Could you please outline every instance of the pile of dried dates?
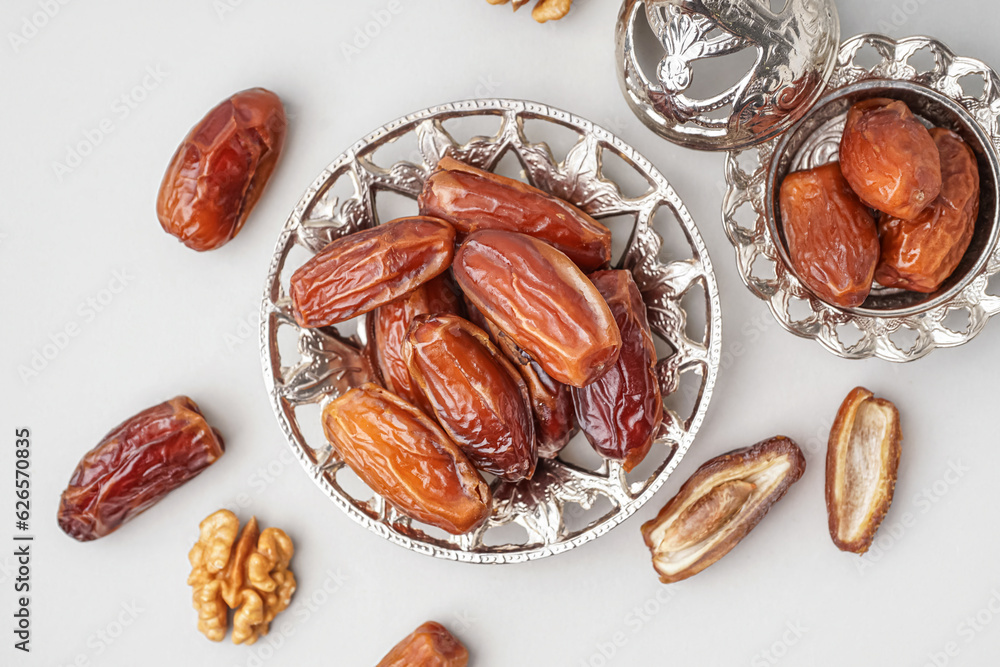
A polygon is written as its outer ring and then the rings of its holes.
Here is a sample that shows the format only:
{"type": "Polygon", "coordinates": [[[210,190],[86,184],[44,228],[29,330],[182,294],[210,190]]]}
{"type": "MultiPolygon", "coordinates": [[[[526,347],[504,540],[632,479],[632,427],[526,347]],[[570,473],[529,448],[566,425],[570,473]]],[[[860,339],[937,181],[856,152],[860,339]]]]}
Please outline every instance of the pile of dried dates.
{"type": "Polygon", "coordinates": [[[971,242],[978,214],[980,182],[976,157],[960,136],[947,128],[926,128],[902,101],[874,97],[857,103],[849,111],[840,145],[840,161],[788,175],[780,186],[780,206],[783,228],[792,265],[799,278],[820,298],[833,305],[848,308],[862,306],[874,284],[928,294],[937,290],[956,269],[971,242]]]}
{"type": "Polygon", "coordinates": [[[611,258],[611,231],[575,206],[528,185],[444,157],[426,181],[419,199],[420,216],[398,219],[336,239],[294,272],[289,285],[295,320],[303,327],[328,327],[365,314],[366,356],[373,379],[344,393],[325,407],[322,418],[325,435],[349,467],[370,487],[411,518],[457,535],[477,528],[491,515],[491,490],[482,473],[515,483],[532,477],[538,457],[555,457],[579,427],[599,454],[631,471],[648,453],[665,414],[655,370],[657,358],[642,297],[629,271],[607,269],[611,258]]]}

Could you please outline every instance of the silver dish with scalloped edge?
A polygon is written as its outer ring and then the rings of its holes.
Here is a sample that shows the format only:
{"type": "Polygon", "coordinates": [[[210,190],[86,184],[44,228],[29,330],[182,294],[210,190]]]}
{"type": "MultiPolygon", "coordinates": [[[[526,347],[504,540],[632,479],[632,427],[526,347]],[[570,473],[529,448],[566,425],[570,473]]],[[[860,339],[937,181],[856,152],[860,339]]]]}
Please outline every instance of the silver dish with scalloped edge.
{"type": "Polygon", "coordinates": [[[261,353],[266,386],[282,432],[309,476],[349,517],[390,541],[414,551],[446,559],[480,563],[522,562],[560,553],[601,536],[633,514],[661,487],[691,444],[703,420],[714,387],[720,359],[721,316],[718,289],[704,242],[683,204],[662,175],[635,150],[604,129],[571,114],[539,104],[517,100],[485,99],[436,106],[405,116],[374,131],[335,159],[308,188],[281,231],[267,276],[261,314],[261,353]],[[364,328],[351,324],[310,330],[298,327],[292,316],[287,281],[294,270],[331,240],[417,210],[415,200],[435,163],[445,154],[508,176],[522,176],[535,186],[572,202],[612,228],[615,268],[630,269],[643,295],[660,358],[657,369],[667,408],[665,422],[646,461],[627,474],[619,463],[600,460],[579,433],[557,459],[541,461],[532,479],[515,485],[493,480],[494,510],[488,522],[475,532],[455,537],[407,518],[362,484],[321,435],[320,412],[326,403],[366,378],[360,356],[364,328]],[[560,162],[549,146],[568,138],[569,148],[560,162]],[[481,132],[485,122],[493,127],[464,141],[454,138],[470,127],[481,132]]]}

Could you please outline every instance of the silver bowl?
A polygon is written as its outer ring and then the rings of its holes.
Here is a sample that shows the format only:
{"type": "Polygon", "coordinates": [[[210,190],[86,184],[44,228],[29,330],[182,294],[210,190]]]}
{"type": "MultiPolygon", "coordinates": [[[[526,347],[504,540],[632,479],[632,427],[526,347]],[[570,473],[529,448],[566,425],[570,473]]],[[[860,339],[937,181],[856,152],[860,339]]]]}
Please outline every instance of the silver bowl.
{"type": "Polygon", "coordinates": [[[749,151],[730,151],[726,167],[728,190],[723,207],[725,230],[735,249],[740,275],[752,292],[766,301],[778,322],[791,333],[816,340],[835,354],[848,358],[876,357],[898,362],[916,360],[938,347],[951,347],[965,343],[980,332],[988,318],[1000,311],[1000,294],[991,293],[990,279],[1000,271],[998,186],[1000,175],[996,149],[1000,146],[1000,81],[993,70],[980,61],[956,56],[937,40],[918,36],[897,41],[878,35],[859,35],[842,43],[833,75],[823,97],[789,131],[749,151]],[[923,294],[877,286],[861,307],[846,309],[823,302],[802,283],[791,268],[778,213],[777,199],[781,181],[790,171],[811,168],[836,159],[846,112],[855,101],[873,97],[902,98],[926,124],[947,127],[959,133],[977,155],[981,181],[981,204],[973,241],[956,271],[934,294],[923,294]],[[978,95],[965,91],[970,75],[984,86],[978,95]],[[876,59],[872,65],[858,63],[866,51],[876,59]],[[919,65],[917,54],[923,52],[929,62],[919,65]]]}
{"type": "Polygon", "coordinates": [[[606,533],[637,511],[666,480],[693,441],[705,415],[717,375],[721,349],[721,320],[718,290],[706,248],[686,208],[662,175],[639,153],[606,130],[564,111],[526,101],[486,99],[442,105],[413,113],[377,129],[334,160],[309,187],[282,228],[268,272],[261,312],[261,352],[265,383],[281,429],[310,478],[351,518],[392,542],[421,553],[447,559],[480,563],[522,562],[563,552],[606,533]],[[645,462],[629,473],[593,453],[579,434],[557,458],[540,463],[533,479],[515,485],[493,480],[494,511],[487,523],[475,532],[455,537],[407,518],[361,483],[323,437],[319,419],[323,405],[366,378],[359,357],[364,328],[350,322],[338,328],[302,329],[292,319],[287,285],[290,273],[331,240],[417,210],[415,200],[434,165],[445,154],[509,176],[523,175],[532,184],[576,204],[612,228],[614,265],[631,271],[643,295],[660,358],[657,368],[668,416],[645,462]],[[566,157],[558,162],[549,146],[567,145],[566,157]],[[464,131],[470,139],[454,138],[464,131]]]}

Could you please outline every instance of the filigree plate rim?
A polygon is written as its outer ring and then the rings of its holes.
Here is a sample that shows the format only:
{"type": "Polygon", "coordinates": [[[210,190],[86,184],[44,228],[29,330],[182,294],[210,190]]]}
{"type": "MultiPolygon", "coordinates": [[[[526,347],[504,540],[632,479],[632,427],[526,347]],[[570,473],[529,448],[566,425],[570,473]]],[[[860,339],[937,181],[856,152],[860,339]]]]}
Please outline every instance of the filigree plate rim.
{"type": "MultiPolygon", "coordinates": [[[[987,320],[1000,311],[1000,298],[986,293],[989,279],[1000,272],[1000,244],[984,251],[988,258],[960,292],[928,309],[912,315],[901,316],[852,313],[824,303],[807,290],[781,260],[767,222],[765,185],[772,156],[783,135],[778,136],[752,149],[728,151],[725,169],[727,192],[722,205],[723,224],[734,251],[741,280],[754,295],[766,302],[772,315],[782,328],[797,336],[817,341],[823,348],[840,357],[850,359],[877,358],[898,363],[914,361],[939,348],[951,348],[969,342],[982,330],[987,320]],[[966,309],[969,319],[966,330],[958,333],[943,324],[950,311],[966,309]],[[902,349],[891,337],[902,329],[912,331],[917,338],[909,349],[902,349]],[[737,210],[750,205],[757,216],[752,229],[736,221],[737,210]],[[789,310],[792,298],[807,302],[812,315],[796,319],[789,310]],[[774,279],[754,276],[754,266],[759,258],[773,265],[774,279]],[[836,330],[851,325],[862,337],[849,345],[840,339],[836,330]],[[756,160],[756,168],[749,172],[740,165],[740,155],[750,153],[756,160]]],[[[981,60],[955,55],[942,41],[920,35],[899,39],[866,32],[847,39],[840,45],[836,67],[822,98],[850,85],[869,80],[885,80],[920,84],[948,98],[964,108],[990,140],[995,158],[1000,144],[1000,76],[981,60]],[[982,75],[985,83],[982,98],[964,97],[958,80],[970,73],[982,75]],[[865,46],[873,46],[883,61],[867,69],[854,64],[855,55],[865,46]],[[927,49],[935,59],[930,71],[918,71],[908,62],[911,56],[927,49]]]]}
{"type": "MultiPolygon", "coordinates": [[[[270,263],[261,306],[260,349],[265,384],[271,404],[286,441],[306,472],[334,503],[356,522],[395,544],[416,552],[449,560],[477,563],[501,563],[524,562],[561,553],[600,537],[630,517],[656,493],[676,467],[692,443],[704,420],[716,382],[721,354],[721,304],[716,280],[707,248],[693,220],[680,198],[657,168],[628,144],[609,131],[587,120],[549,105],[520,100],[493,98],[466,100],[433,106],[401,117],[373,131],[352,145],[329,164],[311,184],[297,203],[282,228],[270,263]],[[654,187],[643,198],[657,196],[673,210],[699,260],[706,302],[705,342],[706,358],[704,365],[706,373],[690,423],[664,467],[640,494],[623,503],[616,512],[585,531],[556,543],[502,551],[475,551],[440,546],[400,533],[391,526],[366,514],[339,493],[327,478],[323,467],[312,461],[303,444],[299,442],[283,408],[276,380],[272,347],[275,343],[270,321],[276,307],[274,300],[289,242],[310,205],[332,176],[362,152],[369,151],[376,142],[389,142],[391,138],[401,136],[400,128],[432,119],[475,112],[524,113],[553,122],[571,125],[582,137],[604,142],[638,166],[654,187]]],[[[663,241],[651,227],[646,227],[655,239],[663,241]]],[[[638,235],[641,222],[638,218],[633,236],[638,235]]]]}

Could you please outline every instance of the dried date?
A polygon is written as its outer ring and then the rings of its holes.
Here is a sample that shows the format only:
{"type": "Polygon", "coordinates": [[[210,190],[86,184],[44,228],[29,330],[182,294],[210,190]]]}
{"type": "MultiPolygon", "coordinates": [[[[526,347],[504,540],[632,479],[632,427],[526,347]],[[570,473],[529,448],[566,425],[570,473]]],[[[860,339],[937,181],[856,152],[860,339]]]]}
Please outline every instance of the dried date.
{"type": "Polygon", "coordinates": [[[428,414],[432,414],[431,408],[420,389],[414,383],[402,354],[403,341],[410,324],[417,315],[428,314],[460,314],[462,307],[459,297],[453,290],[445,273],[436,277],[407,294],[370,312],[367,319],[368,333],[368,344],[371,350],[371,356],[385,386],[390,391],[420,408],[428,414]]]}
{"type": "Polygon", "coordinates": [[[648,323],[645,304],[630,272],[622,270],[591,273],[590,279],[607,302],[620,330],[622,342],[621,352],[615,364],[597,380],[582,388],[574,388],[572,392],[577,421],[592,446],[605,458],[622,461],[625,470],[630,471],[647,456],[663,417],[663,404],[656,372],[657,355],[648,323]]]}
{"type": "Polygon", "coordinates": [[[403,355],[412,377],[430,404],[439,423],[477,468],[514,483],[532,476],[537,459],[533,417],[529,407],[527,388],[515,368],[490,341],[487,333],[467,320],[454,315],[420,315],[413,320],[403,344],[403,355]]]}
{"type": "Polygon", "coordinates": [[[869,294],[880,252],[876,226],[873,216],[847,184],[836,162],[812,169],[789,174],[780,185],[780,206],[782,225],[792,265],[799,278],[820,298],[834,305],[847,308],[860,306],[869,294]]]}
{"type": "Polygon", "coordinates": [[[324,408],[322,418],[325,435],[349,467],[372,489],[409,517],[454,534],[466,533],[481,525],[490,515],[492,499],[489,487],[455,443],[433,421],[417,408],[375,384],[366,383],[343,394],[324,408]]]}
{"type": "Polygon", "coordinates": [[[192,128],[173,156],[161,183],[157,201],[157,213],[162,228],[190,248],[201,252],[219,248],[237,235],[260,197],[275,167],[285,140],[287,125],[283,106],[277,95],[262,88],[254,88],[237,93],[214,108],[192,128]]]}
{"type": "Polygon", "coordinates": [[[887,214],[905,219],[912,219],[938,197],[942,184],[941,163],[937,148],[927,129],[913,114],[907,105],[899,100],[873,98],[856,103],[849,111],[841,140],[839,157],[844,177],[864,203],[887,214]]]}
{"type": "Polygon", "coordinates": [[[109,534],[157,502],[165,495],[200,473],[224,454],[224,444],[219,433],[208,425],[194,401],[184,396],[179,396],[141,412],[118,425],[81,459],[61,497],[58,514],[59,527],[69,536],[80,541],[90,541],[109,534]]]}
{"type": "Polygon", "coordinates": [[[453,259],[455,233],[451,225],[438,219],[426,217],[412,217],[399,219],[334,240],[292,274],[290,292],[296,321],[302,326],[314,328],[338,323],[373,310],[396,299],[445,271],[453,259]]]}
{"type": "Polygon", "coordinates": [[[548,243],[565,254],[586,272],[607,266],[611,255],[611,233],[605,226],[571,204],[522,182],[475,168],[447,156],[440,160],[435,171],[426,181],[419,199],[420,213],[442,218],[452,223],[461,238],[478,230],[491,229],[525,233],[548,243]]]}
{"type": "Polygon", "coordinates": [[[548,244],[523,234],[501,231],[488,230],[472,233],[455,254],[454,276],[467,298],[535,361],[550,376],[557,381],[574,386],[585,386],[596,379],[616,362],[621,346],[621,337],[611,311],[595,287],[568,257],[548,244]]]}
{"type": "Polygon", "coordinates": [[[652,554],[654,567],[663,583],[673,583],[697,574],[727,554],[757,525],[768,511],[803,474],[806,462],[801,450],[791,439],[777,436],[752,446],[727,453],[706,462],[684,483],[678,492],[655,517],[642,526],[643,537],[652,554]]]}
{"type": "Polygon", "coordinates": [[[971,242],[979,209],[980,182],[977,161],[971,149],[955,132],[942,128],[933,128],[930,133],[940,153],[942,176],[941,193],[935,201],[911,221],[886,215],[880,216],[878,226],[881,245],[881,257],[874,278],[883,286],[900,288],[927,293],[935,291],[955,270],[971,242]]]}
{"type": "Polygon", "coordinates": [[[469,655],[464,645],[441,624],[431,621],[423,624],[401,641],[378,663],[377,667],[467,667],[469,655]]]}
{"type": "Polygon", "coordinates": [[[826,500],[831,538],[840,550],[864,554],[873,542],[879,526],[891,504],[896,481],[902,440],[898,410],[890,401],[876,397],[865,388],[857,387],[850,392],[840,407],[829,437],[826,465],[826,500]]]}

